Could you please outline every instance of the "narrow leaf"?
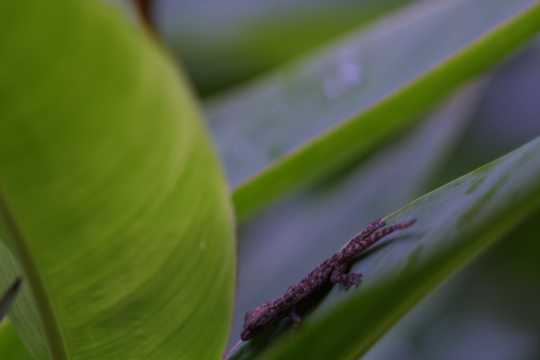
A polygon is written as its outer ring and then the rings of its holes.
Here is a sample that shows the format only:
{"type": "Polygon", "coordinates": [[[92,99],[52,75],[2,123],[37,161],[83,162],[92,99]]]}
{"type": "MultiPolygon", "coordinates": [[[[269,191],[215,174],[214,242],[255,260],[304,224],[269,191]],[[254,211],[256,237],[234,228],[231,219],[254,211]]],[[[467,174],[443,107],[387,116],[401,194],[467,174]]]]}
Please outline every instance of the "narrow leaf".
{"type": "Polygon", "coordinates": [[[161,32],[167,43],[186,66],[199,91],[206,95],[217,92],[268,70],[338,36],[343,33],[368,22],[412,0],[313,1],[284,1],[250,0],[249,5],[243,0],[229,0],[225,3],[219,0],[207,0],[204,6],[200,6],[198,2],[156,1],[156,14],[160,20],[161,32]]]}
{"type": "Polygon", "coordinates": [[[465,83],[490,69],[540,30],[540,5],[531,0],[509,1],[495,0],[478,7],[470,0],[449,2],[422,3],[375,25],[371,30],[358,33],[340,43],[210,104],[208,112],[226,166],[232,183],[235,187],[234,201],[238,217],[242,220],[286,193],[315,181],[375,151],[384,143],[418,121],[421,113],[427,111],[465,83]],[[282,138],[283,128],[288,129],[288,138],[282,138]]]}
{"type": "Polygon", "coordinates": [[[267,359],[294,359],[300,356],[312,359],[353,359],[363,354],[404,314],[424,296],[486,249],[540,206],[540,137],[504,157],[452,182],[437,190],[424,196],[387,218],[387,222],[392,223],[414,218],[418,220],[417,224],[406,232],[387,239],[355,265],[352,270],[365,274],[365,281],[359,289],[347,292],[336,287],[322,305],[308,318],[300,329],[289,332],[285,338],[275,344],[262,358],[267,359]]]}
{"type": "MultiPolygon", "coordinates": [[[[442,165],[442,160],[458,139],[471,117],[483,86],[476,85],[463,90],[447,104],[429,117],[422,125],[409,132],[398,141],[388,145],[375,156],[317,186],[302,193],[292,199],[269,208],[262,214],[242,225],[239,230],[240,238],[239,269],[235,319],[232,342],[238,340],[245,313],[263,302],[279,297],[292,284],[297,282],[322,261],[330,256],[343,246],[344,242],[370,222],[411,201],[426,191],[430,178],[442,165]]],[[[257,354],[265,347],[258,343],[250,343],[240,349],[244,356],[257,354]]]]}

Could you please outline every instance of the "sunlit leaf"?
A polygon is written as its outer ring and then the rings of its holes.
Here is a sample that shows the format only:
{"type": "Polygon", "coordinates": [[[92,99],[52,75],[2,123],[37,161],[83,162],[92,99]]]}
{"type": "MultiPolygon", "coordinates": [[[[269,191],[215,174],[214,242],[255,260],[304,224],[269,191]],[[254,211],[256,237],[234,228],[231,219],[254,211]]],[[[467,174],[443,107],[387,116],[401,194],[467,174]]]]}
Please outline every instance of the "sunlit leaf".
{"type": "Polygon", "coordinates": [[[0,219],[0,288],[5,289],[14,276],[22,275],[25,286],[9,318],[36,359],[129,359],[216,358],[224,348],[229,325],[234,283],[234,248],[231,213],[224,182],[195,105],[179,74],[144,33],[115,10],[99,1],[54,1],[23,0],[0,2],[0,180],[2,202],[0,219]]]}
{"type": "Polygon", "coordinates": [[[0,323],[0,359],[17,360],[31,360],[32,358],[26,349],[16,333],[14,328],[9,321],[6,320],[0,323]]]}

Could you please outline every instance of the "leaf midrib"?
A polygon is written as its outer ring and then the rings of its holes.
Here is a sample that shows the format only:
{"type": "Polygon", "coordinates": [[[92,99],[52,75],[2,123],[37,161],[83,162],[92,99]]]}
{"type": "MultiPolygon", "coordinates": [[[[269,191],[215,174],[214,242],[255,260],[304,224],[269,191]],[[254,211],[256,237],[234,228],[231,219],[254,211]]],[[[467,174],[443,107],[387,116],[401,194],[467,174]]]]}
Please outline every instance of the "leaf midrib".
{"type": "Polygon", "coordinates": [[[49,353],[52,360],[66,360],[69,358],[63,337],[60,330],[51,302],[35,265],[31,258],[24,236],[19,228],[6,200],[1,190],[0,193],[0,220],[5,226],[7,233],[12,239],[21,266],[24,270],[27,280],[24,285],[29,287],[34,299],[44,330],[45,336],[47,340],[49,353]]]}

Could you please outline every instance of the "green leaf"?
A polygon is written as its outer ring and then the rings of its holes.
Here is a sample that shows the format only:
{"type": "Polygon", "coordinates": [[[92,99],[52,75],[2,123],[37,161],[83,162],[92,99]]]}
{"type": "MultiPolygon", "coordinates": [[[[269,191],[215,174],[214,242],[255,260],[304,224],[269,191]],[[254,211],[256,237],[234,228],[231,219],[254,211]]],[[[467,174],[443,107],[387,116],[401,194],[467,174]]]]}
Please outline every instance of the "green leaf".
{"type": "Polygon", "coordinates": [[[39,359],[122,359],[217,358],[224,348],[231,316],[234,281],[234,247],[231,212],[226,186],[193,100],[180,76],[158,49],[135,24],[127,23],[117,11],[101,2],[61,0],[52,2],[22,0],[0,2],[0,180],[2,204],[0,214],[0,286],[3,290],[15,275],[23,275],[25,287],[9,316],[33,356],[39,359]]]}
{"type": "MultiPolygon", "coordinates": [[[[428,118],[422,125],[404,135],[400,140],[385,147],[378,154],[316,187],[303,192],[294,198],[270,208],[260,215],[239,227],[240,245],[235,321],[233,329],[233,341],[238,339],[245,312],[268,300],[279,297],[290,285],[296,283],[307,273],[342,246],[344,242],[366,224],[411,201],[426,191],[431,175],[436,173],[449,150],[455,143],[470,120],[484,86],[475,86],[464,89],[447,104],[428,118]],[[410,170],[414,163],[414,171],[410,170]]],[[[261,353],[265,345],[249,343],[241,351],[241,358],[261,353]]]]}
{"type": "Polygon", "coordinates": [[[363,273],[365,281],[357,291],[346,291],[336,287],[313,314],[309,316],[297,331],[292,331],[261,357],[265,359],[295,359],[299,356],[312,359],[350,359],[357,358],[366,352],[394,323],[423,297],[451,275],[463,267],[485,249],[540,207],[540,138],[497,160],[422,197],[386,219],[389,224],[414,218],[419,221],[413,228],[385,240],[353,267],[352,271],[363,273]]]}
{"type": "Polygon", "coordinates": [[[5,321],[0,323],[0,359],[17,360],[31,360],[32,358],[26,349],[16,333],[14,328],[9,321],[5,321]]]}
{"type": "Polygon", "coordinates": [[[237,215],[241,221],[286,193],[311,183],[375,151],[385,142],[420,120],[418,115],[430,109],[463,84],[488,70],[540,30],[540,5],[530,0],[513,1],[497,0],[476,7],[472,0],[462,0],[450,2],[423,3],[402,12],[377,24],[371,30],[355,34],[341,43],[323,50],[313,57],[297,63],[210,104],[207,111],[215,133],[224,134],[216,137],[227,169],[236,169],[228,173],[235,188],[234,199],[237,215]],[[289,129],[289,137],[281,138],[281,127],[289,129]],[[259,146],[252,146],[241,139],[248,139],[259,146]],[[248,156],[243,149],[252,149],[248,156]]]}

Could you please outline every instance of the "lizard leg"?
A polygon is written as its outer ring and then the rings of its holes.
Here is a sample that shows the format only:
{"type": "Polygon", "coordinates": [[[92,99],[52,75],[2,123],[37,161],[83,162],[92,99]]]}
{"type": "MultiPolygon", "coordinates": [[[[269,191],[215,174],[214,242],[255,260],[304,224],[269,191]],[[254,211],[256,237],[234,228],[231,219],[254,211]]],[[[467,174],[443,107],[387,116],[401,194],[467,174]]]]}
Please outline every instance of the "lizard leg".
{"type": "Polygon", "coordinates": [[[331,275],[330,280],[333,284],[339,284],[343,285],[347,289],[353,286],[357,287],[361,283],[362,275],[363,274],[351,272],[349,273],[346,272],[347,268],[346,266],[339,266],[333,270],[331,275]]]}
{"type": "Polygon", "coordinates": [[[292,321],[294,326],[295,326],[299,325],[302,321],[302,319],[298,313],[297,313],[295,308],[292,308],[288,315],[291,320],[292,321]]]}

